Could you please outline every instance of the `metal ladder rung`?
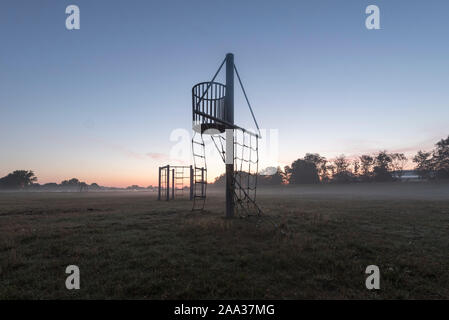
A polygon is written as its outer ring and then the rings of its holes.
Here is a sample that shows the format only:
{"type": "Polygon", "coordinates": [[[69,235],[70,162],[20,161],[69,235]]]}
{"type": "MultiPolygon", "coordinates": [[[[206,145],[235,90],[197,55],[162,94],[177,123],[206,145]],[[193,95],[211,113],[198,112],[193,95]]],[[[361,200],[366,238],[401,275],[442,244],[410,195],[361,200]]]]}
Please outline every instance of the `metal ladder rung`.
{"type": "MultiPolygon", "coordinates": [[[[197,210],[202,211],[206,200],[207,176],[206,162],[205,143],[202,135],[198,136],[194,135],[192,139],[192,151],[194,163],[193,166],[192,178],[193,188],[193,197],[194,201],[192,210],[197,210]],[[200,149],[194,146],[198,145],[200,149]],[[203,167],[198,167],[201,165],[203,167]]],[[[200,120],[205,121],[201,118],[200,116],[200,120]]]]}

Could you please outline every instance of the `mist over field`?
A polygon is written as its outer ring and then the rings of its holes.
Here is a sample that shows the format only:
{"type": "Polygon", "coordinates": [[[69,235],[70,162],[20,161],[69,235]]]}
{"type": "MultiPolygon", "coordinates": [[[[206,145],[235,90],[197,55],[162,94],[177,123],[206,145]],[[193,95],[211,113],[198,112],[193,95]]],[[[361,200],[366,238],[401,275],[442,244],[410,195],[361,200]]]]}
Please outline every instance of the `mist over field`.
{"type": "MultiPolygon", "coordinates": [[[[441,181],[443,182],[416,182],[378,183],[342,184],[298,185],[260,186],[257,190],[257,195],[265,197],[291,197],[299,199],[304,199],[312,198],[358,200],[364,199],[367,200],[430,200],[449,200],[449,182],[441,181]]],[[[123,193],[139,193],[153,195],[157,194],[157,188],[149,190],[143,188],[139,189],[113,188],[102,190],[88,190],[93,196],[97,193],[108,193],[112,196],[119,196],[123,193]]],[[[219,186],[211,184],[207,187],[207,192],[216,197],[224,196],[224,186],[219,186]]],[[[39,191],[33,190],[2,189],[0,193],[48,193],[49,191],[43,190],[39,191]]],[[[80,193],[77,189],[71,190],[57,189],[50,192],[53,193],[80,193]]],[[[188,199],[188,189],[183,192],[177,190],[177,198],[181,198],[188,199]]]]}
{"type": "Polygon", "coordinates": [[[431,200],[449,200],[449,182],[432,183],[422,182],[416,182],[400,183],[384,183],[362,184],[318,185],[286,186],[271,187],[263,186],[258,189],[259,196],[267,196],[294,197],[298,199],[309,198],[360,200],[431,200]]]}

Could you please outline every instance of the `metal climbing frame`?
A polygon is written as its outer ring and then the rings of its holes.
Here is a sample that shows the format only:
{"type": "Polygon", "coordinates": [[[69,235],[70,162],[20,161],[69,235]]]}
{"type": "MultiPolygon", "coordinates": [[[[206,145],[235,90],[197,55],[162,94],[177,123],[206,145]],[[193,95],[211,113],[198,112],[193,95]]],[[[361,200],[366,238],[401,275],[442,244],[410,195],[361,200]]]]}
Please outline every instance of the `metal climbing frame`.
{"type": "Polygon", "coordinates": [[[234,54],[227,54],[211,81],[197,84],[192,88],[192,107],[194,135],[192,139],[192,150],[194,161],[194,199],[202,199],[200,209],[204,208],[204,203],[206,196],[206,188],[207,184],[204,178],[204,169],[207,173],[203,134],[210,135],[226,166],[226,217],[233,217],[236,203],[240,215],[260,215],[261,211],[256,202],[256,196],[258,165],[258,140],[260,136],[260,131],[250,103],[234,61],[234,54]],[[234,124],[234,74],[236,74],[258,132],[256,134],[234,124]],[[215,82],[216,78],[226,62],[226,85],[215,82]],[[202,170],[201,178],[197,178],[197,170],[202,170]],[[201,192],[197,192],[197,184],[201,184],[201,192]]]}
{"type": "Polygon", "coordinates": [[[167,200],[178,198],[186,198],[188,197],[191,201],[193,198],[193,171],[194,171],[192,166],[174,166],[166,165],[168,166],[159,167],[158,199],[159,200],[167,200]]]}

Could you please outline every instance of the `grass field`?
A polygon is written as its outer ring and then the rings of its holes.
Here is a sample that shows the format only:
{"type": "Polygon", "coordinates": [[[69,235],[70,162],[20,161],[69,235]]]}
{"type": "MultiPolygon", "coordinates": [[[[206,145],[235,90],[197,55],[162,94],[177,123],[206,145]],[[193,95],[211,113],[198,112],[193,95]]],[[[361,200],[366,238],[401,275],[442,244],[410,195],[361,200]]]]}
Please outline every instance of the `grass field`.
{"type": "Polygon", "coordinates": [[[154,192],[79,193],[0,193],[0,299],[70,299],[74,298],[201,299],[229,298],[320,299],[407,299],[416,298],[449,299],[449,185],[408,184],[369,185],[290,187],[261,190],[259,202],[269,219],[223,219],[224,198],[212,191],[204,212],[191,212],[191,201],[181,200],[168,202],[157,201],[154,192]],[[365,267],[372,264],[379,265],[381,273],[381,290],[368,291],[365,286],[365,267]],[[72,264],[79,266],[81,273],[81,289],[68,291],[65,287],[65,267],[72,264]],[[288,233],[282,234],[270,221],[281,225],[288,233]]]}

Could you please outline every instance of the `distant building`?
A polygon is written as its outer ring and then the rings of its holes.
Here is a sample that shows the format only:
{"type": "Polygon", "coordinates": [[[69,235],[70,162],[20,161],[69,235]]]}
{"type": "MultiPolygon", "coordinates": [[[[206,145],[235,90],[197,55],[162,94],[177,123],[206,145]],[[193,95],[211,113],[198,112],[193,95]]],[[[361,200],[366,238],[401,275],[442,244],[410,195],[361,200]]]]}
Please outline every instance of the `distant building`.
{"type": "Polygon", "coordinates": [[[400,181],[406,182],[413,181],[419,181],[421,180],[420,177],[415,170],[404,170],[400,173],[396,171],[392,173],[393,178],[397,179],[400,181]]]}

